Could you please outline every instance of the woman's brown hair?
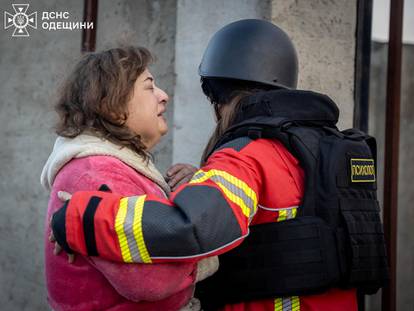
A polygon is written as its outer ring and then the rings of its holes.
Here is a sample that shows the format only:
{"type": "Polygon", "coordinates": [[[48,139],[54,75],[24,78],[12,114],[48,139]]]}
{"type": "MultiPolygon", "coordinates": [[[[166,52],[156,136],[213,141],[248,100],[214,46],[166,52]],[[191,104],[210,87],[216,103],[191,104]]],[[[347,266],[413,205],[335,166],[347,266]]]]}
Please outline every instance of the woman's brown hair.
{"type": "Polygon", "coordinates": [[[56,133],[64,137],[73,138],[86,131],[110,141],[118,145],[129,148],[147,160],[149,155],[145,150],[146,148],[137,134],[132,132],[125,124],[128,116],[127,103],[133,94],[134,84],[139,75],[143,73],[153,59],[151,53],[143,47],[131,47],[116,48],[100,52],[88,54],[81,59],[67,79],[62,88],[55,108],[59,116],[59,120],[56,126],[56,133]]]}
{"type": "Polygon", "coordinates": [[[233,125],[234,120],[236,116],[241,110],[241,100],[245,97],[257,92],[275,89],[275,87],[249,81],[244,81],[232,79],[208,78],[201,78],[201,85],[203,92],[207,97],[213,106],[217,121],[216,127],[207,144],[202,154],[200,165],[203,166],[212,152],[214,151],[214,148],[219,140],[228,128],[233,125]],[[221,109],[224,105],[226,109],[221,109]]]}
{"type": "Polygon", "coordinates": [[[229,127],[231,126],[236,115],[240,108],[241,99],[245,96],[249,95],[252,93],[244,91],[246,92],[241,92],[236,95],[231,99],[229,103],[226,103],[228,106],[224,113],[220,113],[218,110],[219,105],[214,105],[216,117],[217,121],[216,126],[202,154],[200,165],[203,166],[212,152],[214,148],[218,141],[229,127]]]}

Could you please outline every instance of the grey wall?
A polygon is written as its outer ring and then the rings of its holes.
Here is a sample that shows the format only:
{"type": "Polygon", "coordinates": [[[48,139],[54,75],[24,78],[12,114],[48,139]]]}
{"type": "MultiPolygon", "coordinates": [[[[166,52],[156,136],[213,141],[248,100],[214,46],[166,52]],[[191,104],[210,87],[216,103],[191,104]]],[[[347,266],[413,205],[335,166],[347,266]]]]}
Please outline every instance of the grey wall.
{"type": "Polygon", "coordinates": [[[327,94],[336,102],[340,109],[339,128],[345,128],[352,127],[354,100],[353,96],[354,82],[355,36],[356,23],[357,1],[333,0],[329,1],[323,0],[272,0],[272,22],[282,27],[291,37],[297,49],[299,60],[299,88],[321,92],[327,94]]]}
{"type": "MultiPolygon", "coordinates": [[[[39,181],[40,171],[55,139],[50,129],[54,116],[50,103],[56,90],[57,84],[80,53],[80,32],[65,32],[64,38],[58,33],[39,30],[30,32],[30,38],[11,38],[11,32],[1,29],[0,34],[0,113],[0,160],[0,268],[1,272],[0,291],[1,310],[45,310],[46,306],[43,271],[43,235],[44,217],[47,204],[47,194],[41,187],[39,181]]],[[[75,2],[69,4],[64,0],[50,1],[39,1],[29,9],[32,10],[67,8],[75,20],[82,17],[82,7],[75,2]]],[[[9,1],[0,1],[2,10],[13,11],[9,1]]]]}
{"type": "Polygon", "coordinates": [[[194,0],[179,0],[177,10],[176,60],[175,69],[177,76],[175,91],[173,162],[186,162],[197,164],[203,149],[213,128],[213,115],[207,101],[202,94],[196,69],[201,59],[203,51],[211,35],[225,24],[243,18],[260,18],[269,19],[286,30],[295,43],[299,56],[299,88],[310,89],[328,94],[336,101],[341,110],[340,127],[347,128],[352,126],[354,101],[353,96],[356,13],[356,0],[348,1],[316,1],[294,0],[250,1],[244,0],[234,1],[214,0],[210,1],[194,0]]]}
{"type": "MultiPolygon", "coordinates": [[[[163,172],[173,161],[198,163],[202,149],[213,127],[213,118],[210,107],[201,93],[197,69],[203,51],[211,34],[226,23],[243,18],[267,18],[285,28],[296,44],[300,59],[300,87],[325,92],[338,102],[342,112],[341,127],[349,127],[352,123],[353,97],[354,42],[356,10],[356,1],[290,0],[214,0],[210,1],[192,0],[126,0],[120,1],[100,0],[97,45],[98,50],[121,44],[135,44],[149,47],[159,60],[150,68],[157,79],[157,83],[169,93],[171,98],[168,115],[171,132],[155,152],[157,164],[163,172]]],[[[43,273],[43,228],[48,196],[39,183],[40,171],[51,149],[55,136],[51,128],[55,119],[52,107],[59,84],[80,56],[81,31],[48,32],[40,29],[30,31],[31,38],[12,39],[10,31],[0,29],[0,206],[0,302],[2,310],[46,310],[46,304],[43,273]]],[[[408,103],[413,96],[413,80],[409,76],[413,71],[413,46],[404,48],[404,80],[400,163],[399,264],[398,302],[400,310],[412,310],[413,298],[409,291],[413,286],[414,247],[412,230],[414,216],[409,204],[414,200],[409,178],[414,176],[413,155],[413,110],[408,103]]],[[[384,128],[385,47],[374,45],[371,93],[370,131],[377,136],[381,147],[384,128]]],[[[31,0],[31,11],[69,11],[73,21],[82,19],[83,1],[31,0]]],[[[12,11],[11,1],[0,0],[0,10],[12,11]]],[[[370,310],[378,310],[378,300],[370,299],[370,310]]],[[[384,170],[380,167],[381,177],[384,170]]]]}
{"type": "Polygon", "coordinates": [[[165,172],[172,162],[172,118],[174,107],[174,90],[175,76],[174,72],[176,21],[176,0],[158,0],[154,1],[138,0],[121,0],[117,1],[103,0],[99,1],[97,44],[97,50],[107,49],[119,45],[140,45],[146,47],[153,53],[156,58],[155,63],[149,68],[156,80],[156,84],[166,91],[170,98],[166,115],[170,127],[170,131],[153,152],[157,165],[161,172],[165,172]]]}
{"type": "MultiPolygon", "coordinates": [[[[48,194],[41,187],[39,181],[40,172],[51,150],[55,137],[52,128],[55,118],[53,103],[56,98],[57,88],[80,56],[81,31],[47,31],[41,29],[40,19],[42,15],[38,15],[38,30],[29,30],[31,38],[11,38],[11,31],[0,30],[0,160],[0,310],[47,310],[45,283],[43,273],[43,239],[44,217],[47,206],[48,194]]],[[[125,43],[146,46],[157,56],[158,61],[150,68],[157,78],[157,83],[173,97],[175,42],[176,0],[153,1],[137,0],[118,1],[100,0],[97,42],[97,48],[102,49],[125,43]]],[[[31,1],[29,11],[69,11],[71,21],[81,21],[83,14],[83,1],[66,1],[39,0],[31,1]]],[[[159,167],[164,171],[171,163],[172,134],[170,134],[154,153],[159,167]]],[[[1,16],[4,10],[13,12],[11,1],[0,0],[1,16]]],[[[173,104],[171,100],[169,113],[167,117],[171,120],[173,104]]]]}
{"type": "Polygon", "coordinates": [[[176,57],[175,70],[177,76],[174,97],[175,106],[174,113],[174,129],[173,162],[187,162],[198,166],[203,148],[206,144],[214,126],[214,119],[211,106],[201,91],[198,73],[198,66],[201,60],[203,52],[212,34],[227,23],[246,18],[261,18],[268,19],[270,15],[270,1],[250,0],[234,0],[230,1],[220,0],[205,1],[201,0],[178,0],[177,13],[176,57]]]}
{"type": "MultiPolygon", "coordinates": [[[[403,49],[401,104],[400,143],[399,156],[399,177],[398,218],[397,289],[397,310],[414,310],[414,297],[412,293],[414,286],[414,210],[411,205],[414,200],[414,194],[412,180],[414,176],[414,109],[412,102],[414,95],[414,79],[413,75],[414,69],[414,45],[404,44],[403,49]]],[[[377,138],[378,148],[378,196],[382,206],[383,196],[385,129],[386,80],[388,44],[373,42],[372,48],[370,77],[369,132],[377,138]]],[[[379,310],[381,305],[380,294],[367,299],[368,310],[379,310]]]]}

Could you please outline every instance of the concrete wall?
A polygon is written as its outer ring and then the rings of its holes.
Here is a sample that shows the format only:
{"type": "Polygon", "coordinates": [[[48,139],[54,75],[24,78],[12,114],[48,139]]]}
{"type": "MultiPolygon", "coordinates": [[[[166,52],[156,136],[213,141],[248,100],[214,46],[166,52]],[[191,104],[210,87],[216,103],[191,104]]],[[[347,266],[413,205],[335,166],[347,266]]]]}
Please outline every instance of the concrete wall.
{"type": "Polygon", "coordinates": [[[156,163],[162,173],[172,164],[172,119],[174,108],[174,92],[175,76],[174,71],[176,23],[176,0],[159,0],[153,1],[139,0],[117,1],[103,0],[99,1],[97,45],[97,50],[107,49],[119,45],[140,45],[146,47],[153,53],[156,58],[155,63],[149,68],[156,80],[156,84],[166,91],[170,95],[170,99],[166,116],[170,126],[170,130],[153,152],[156,163]]]}
{"type": "Polygon", "coordinates": [[[176,57],[175,70],[177,76],[174,97],[175,106],[174,113],[174,129],[173,162],[187,162],[198,166],[203,148],[206,144],[214,126],[214,119],[211,106],[203,94],[199,83],[198,68],[205,48],[212,34],[225,25],[236,20],[248,18],[269,18],[270,2],[257,0],[234,0],[230,1],[220,0],[205,1],[201,0],[178,0],[177,13],[176,57]]]}
{"type": "Polygon", "coordinates": [[[353,93],[354,87],[355,32],[356,24],[357,0],[348,1],[336,0],[327,1],[323,0],[272,0],[272,21],[286,31],[292,39],[298,52],[299,62],[299,83],[298,88],[307,89],[324,93],[331,97],[341,110],[339,124],[339,128],[348,128],[352,126],[354,103],[353,93]]]}
{"type": "MultiPolygon", "coordinates": [[[[80,54],[80,32],[65,32],[64,41],[59,33],[40,30],[30,30],[31,38],[11,38],[11,32],[0,30],[0,112],[0,160],[0,268],[1,272],[0,291],[1,310],[46,310],[46,293],[44,288],[43,265],[43,235],[44,217],[47,204],[47,194],[41,187],[39,181],[40,172],[54,140],[54,136],[50,128],[53,122],[54,116],[51,105],[57,85],[73,62],[80,54]]],[[[46,9],[53,10],[68,9],[74,19],[82,19],[82,6],[75,2],[70,4],[62,0],[57,1],[45,0],[30,6],[30,11],[46,9]]],[[[1,10],[13,11],[9,1],[1,1],[1,10]]]]}
{"type": "Polygon", "coordinates": [[[348,128],[352,126],[354,103],[353,93],[354,83],[355,35],[356,23],[356,0],[348,1],[335,0],[331,1],[280,0],[264,1],[229,1],[217,0],[209,1],[193,0],[179,0],[177,10],[176,67],[177,78],[175,92],[173,162],[186,162],[197,164],[203,147],[207,141],[214,125],[212,112],[199,87],[199,78],[196,71],[206,44],[213,33],[227,23],[244,18],[261,18],[268,19],[280,26],[291,36],[299,55],[299,88],[322,92],[332,97],[341,109],[341,115],[339,123],[340,128],[348,128]]]}
{"type": "MultiPolygon", "coordinates": [[[[133,44],[147,46],[159,59],[151,68],[159,85],[169,93],[171,98],[168,115],[171,132],[154,153],[158,165],[163,172],[173,162],[198,163],[204,145],[213,128],[213,116],[209,105],[201,92],[197,70],[204,49],[211,35],[226,23],[244,18],[263,18],[271,20],[286,30],[295,42],[300,58],[300,88],[326,92],[337,102],[341,110],[340,127],[349,127],[352,123],[353,100],[354,40],[356,16],[356,1],[254,0],[214,0],[210,1],[192,0],[126,0],[120,1],[100,0],[97,48],[102,49],[121,44],[133,44]]],[[[80,56],[81,31],[50,32],[39,29],[30,31],[30,38],[11,39],[9,31],[0,30],[0,235],[0,302],[2,310],[43,310],[47,308],[43,272],[43,244],[42,237],[48,196],[38,183],[40,172],[55,139],[52,128],[56,116],[52,108],[58,85],[80,56]]],[[[413,174],[413,166],[406,164],[413,159],[413,111],[408,104],[414,88],[409,73],[413,71],[413,46],[404,48],[405,61],[402,117],[399,231],[399,310],[411,310],[414,299],[407,293],[413,286],[413,265],[414,243],[411,235],[414,216],[409,204],[414,198],[409,189],[409,179],[413,174]]],[[[372,74],[374,81],[371,90],[371,114],[370,131],[379,138],[380,149],[383,144],[385,56],[385,47],[374,47],[372,74]]],[[[38,0],[31,2],[30,10],[43,11],[69,11],[73,21],[82,20],[83,1],[38,0]]],[[[12,11],[11,1],[0,0],[0,10],[12,11]]],[[[378,310],[378,300],[370,299],[370,310],[378,310]]],[[[384,170],[380,167],[381,177],[384,170]]]]}
{"type": "MultiPolygon", "coordinates": [[[[414,81],[412,73],[414,72],[414,45],[404,44],[403,49],[402,81],[401,98],[401,113],[399,163],[398,231],[397,274],[397,310],[414,310],[414,297],[411,292],[414,287],[414,237],[413,233],[414,221],[414,210],[412,206],[414,195],[412,184],[412,179],[414,175],[414,167],[413,163],[414,157],[414,109],[412,103],[414,96],[414,81]]],[[[372,47],[370,81],[369,132],[377,138],[378,148],[378,196],[382,206],[383,196],[385,125],[386,83],[388,44],[373,42],[372,47]]],[[[368,311],[380,309],[381,298],[379,294],[367,299],[368,311]]]]}
{"type": "MultiPolygon", "coordinates": [[[[30,30],[30,38],[11,38],[11,31],[0,29],[0,130],[0,237],[0,309],[5,311],[24,310],[46,310],[47,306],[43,272],[43,239],[44,217],[47,206],[48,194],[41,187],[39,181],[40,172],[51,150],[55,137],[52,127],[56,117],[52,107],[55,100],[58,86],[80,56],[81,31],[42,31],[40,23],[37,30],[30,30]]],[[[139,0],[118,1],[100,0],[97,48],[101,49],[124,43],[147,46],[158,58],[158,62],[151,67],[159,85],[173,97],[174,74],[173,68],[174,56],[176,9],[176,0],[151,1],[139,0]]],[[[66,1],[39,0],[31,2],[29,11],[69,11],[71,21],[81,21],[83,14],[83,1],[66,1]]],[[[154,153],[159,165],[163,171],[171,164],[171,133],[154,153]]],[[[5,11],[13,12],[11,1],[0,0],[1,15],[5,11]]],[[[173,105],[171,100],[168,118],[171,119],[173,105]]]]}

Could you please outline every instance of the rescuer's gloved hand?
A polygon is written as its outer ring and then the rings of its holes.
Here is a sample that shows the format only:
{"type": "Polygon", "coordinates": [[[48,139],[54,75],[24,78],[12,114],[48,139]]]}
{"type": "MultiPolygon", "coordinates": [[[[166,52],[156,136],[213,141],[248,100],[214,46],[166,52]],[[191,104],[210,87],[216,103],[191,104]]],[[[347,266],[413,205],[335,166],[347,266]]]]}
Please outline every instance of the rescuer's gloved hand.
{"type": "Polygon", "coordinates": [[[188,183],[196,172],[199,170],[195,167],[190,164],[177,163],[179,164],[172,165],[167,171],[167,175],[166,179],[172,191],[175,191],[181,184],[188,183]]]}
{"type": "MultiPolygon", "coordinates": [[[[72,194],[64,191],[58,191],[57,195],[60,200],[66,203],[58,211],[54,213],[49,222],[49,226],[51,227],[51,231],[49,237],[49,241],[55,244],[53,252],[57,256],[63,249],[67,253],[68,257],[68,262],[73,263],[75,259],[75,255],[70,248],[62,234],[59,229],[65,226],[61,222],[58,226],[57,222],[65,220],[65,217],[61,217],[66,213],[66,207],[69,201],[72,197],[72,194]]],[[[107,192],[111,192],[110,188],[104,184],[97,190],[107,192]]]]}
{"type": "MultiPolygon", "coordinates": [[[[61,208],[55,213],[53,215],[50,219],[49,223],[51,230],[49,237],[49,241],[55,244],[54,247],[54,252],[53,250],[54,255],[57,255],[64,249],[68,256],[68,262],[73,264],[75,256],[69,246],[65,241],[65,240],[61,235],[59,229],[58,231],[56,226],[58,217],[54,216],[66,212],[66,206],[72,195],[66,192],[60,191],[58,193],[58,197],[61,201],[65,201],[65,203],[62,208],[61,208]]],[[[59,217],[60,220],[65,218],[59,217]]]]}

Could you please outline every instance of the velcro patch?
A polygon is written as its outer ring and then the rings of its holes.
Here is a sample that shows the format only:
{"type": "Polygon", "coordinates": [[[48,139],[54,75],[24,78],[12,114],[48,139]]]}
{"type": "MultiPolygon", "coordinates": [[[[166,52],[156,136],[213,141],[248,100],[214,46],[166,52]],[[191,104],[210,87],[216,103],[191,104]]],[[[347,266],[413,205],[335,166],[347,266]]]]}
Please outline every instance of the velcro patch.
{"type": "Polygon", "coordinates": [[[351,182],[374,182],[376,181],[374,160],[372,159],[351,158],[350,160],[351,174],[351,182]]]}

